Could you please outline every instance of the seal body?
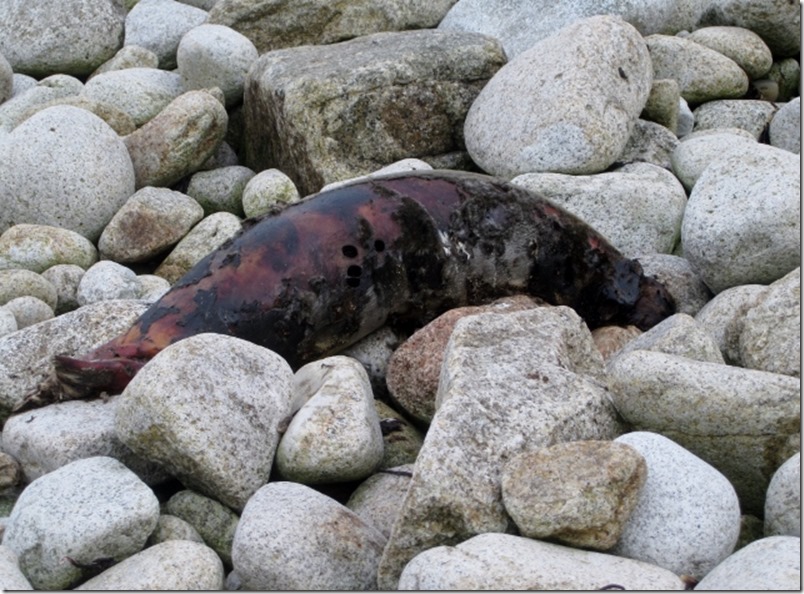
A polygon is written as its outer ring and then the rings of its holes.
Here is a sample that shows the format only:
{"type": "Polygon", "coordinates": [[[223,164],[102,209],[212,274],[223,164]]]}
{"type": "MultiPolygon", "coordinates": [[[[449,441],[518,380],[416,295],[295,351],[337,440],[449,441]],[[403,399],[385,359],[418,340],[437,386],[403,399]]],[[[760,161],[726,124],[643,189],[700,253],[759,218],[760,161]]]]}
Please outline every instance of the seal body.
{"type": "Polygon", "coordinates": [[[267,347],[283,356],[293,368],[343,349],[387,323],[420,326],[450,308],[481,303],[520,292],[574,308],[591,328],[606,324],[632,324],[646,330],[675,311],[673,300],[663,285],[644,274],[638,262],[623,257],[604,237],[573,215],[533,193],[488,176],[456,171],[432,171],[389,175],[316,194],[273,215],[247,220],[238,235],[202,260],[138,319],[129,331],[81,358],[56,356],[56,381],[39,392],[48,400],[84,397],[100,391],[120,392],[143,364],[171,343],[200,332],[215,332],[236,336],[267,347]]]}

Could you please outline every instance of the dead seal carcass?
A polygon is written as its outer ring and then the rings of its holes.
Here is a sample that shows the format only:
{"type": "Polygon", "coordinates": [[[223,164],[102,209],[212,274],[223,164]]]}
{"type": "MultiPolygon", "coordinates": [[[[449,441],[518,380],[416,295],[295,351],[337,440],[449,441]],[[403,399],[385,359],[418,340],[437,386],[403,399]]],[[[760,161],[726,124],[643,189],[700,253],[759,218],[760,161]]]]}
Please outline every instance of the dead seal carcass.
{"type": "Polygon", "coordinates": [[[283,356],[294,367],[339,351],[387,323],[422,325],[452,307],[484,303],[502,296],[523,293],[575,309],[591,328],[609,324],[634,325],[646,330],[674,312],[674,301],[662,283],[644,275],[638,262],[622,256],[607,240],[584,222],[540,196],[492,177],[459,171],[432,171],[389,175],[319,193],[272,215],[245,221],[239,234],[199,262],[137,320],[129,331],[80,358],[55,356],[55,374],[17,405],[17,411],[55,401],[86,397],[102,392],[119,393],[143,365],[168,345],[195,334],[208,331],[236,336],[264,346],[283,356]]]}

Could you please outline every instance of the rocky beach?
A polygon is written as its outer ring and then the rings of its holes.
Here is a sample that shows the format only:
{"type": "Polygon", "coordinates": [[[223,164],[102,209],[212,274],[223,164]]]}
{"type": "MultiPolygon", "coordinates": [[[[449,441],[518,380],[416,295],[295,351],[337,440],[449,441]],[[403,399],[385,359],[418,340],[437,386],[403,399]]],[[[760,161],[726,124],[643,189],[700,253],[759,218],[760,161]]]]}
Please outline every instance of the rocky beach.
{"type": "MultiPolygon", "coordinates": [[[[4,1],[0,12],[0,588],[26,590],[601,590],[800,590],[801,208],[800,4],[783,0],[506,1],[502,0],[65,0],[54,2],[4,1]],[[360,340],[298,361],[260,345],[230,312],[226,334],[211,322],[138,359],[118,391],[104,386],[87,398],[69,390],[18,411],[20,403],[45,390],[66,366],[101,368],[91,353],[125,333],[170,291],[214,273],[193,272],[266,218],[301,212],[324,196],[372,191],[365,203],[380,210],[393,178],[422,193],[421,180],[472,180],[468,173],[492,176],[501,196],[485,195],[487,214],[448,213],[436,198],[431,216],[449,221],[449,232],[388,219],[406,230],[405,246],[443,245],[445,270],[470,270],[492,290],[442,295],[424,256],[402,260],[433,294],[415,319],[321,303],[360,340]],[[605,270],[596,233],[617,251],[606,296],[635,302],[632,274],[657,279],[676,304],[659,322],[615,325],[608,301],[573,308],[560,287],[581,283],[578,270],[605,270]],[[552,238],[537,237],[522,245],[492,241],[527,230],[527,221],[502,217],[509,196],[531,193],[580,219],[571,229],[592,252],[548,253],[552,238]],[[534,272],[518,285],[512,274],[536,259],[573,265],[534,272]]],[[[363,287],[375,303],[402,290],[366,263],[390,259],[399,245],[363,237],[335,250],[351,266],[341,292],[363,287]]],[[[285,255],[299,239],[287,231],[256,265],[304,278],[327,300],[322,279],[285,255]]],[[[321,246],[341,240],[330,220],[310,206],[308,221],[321,246]]],[[[202,321],[222,311],[224,286],[196,296],[202,321]]],[[[540,222],[539,233],[564,238],[570,228],[540,222]]],[[[248,296],[274,290],[255,273],[248,296]]],[[[243,311],[260,305],[243,294],[243,311]]]]}

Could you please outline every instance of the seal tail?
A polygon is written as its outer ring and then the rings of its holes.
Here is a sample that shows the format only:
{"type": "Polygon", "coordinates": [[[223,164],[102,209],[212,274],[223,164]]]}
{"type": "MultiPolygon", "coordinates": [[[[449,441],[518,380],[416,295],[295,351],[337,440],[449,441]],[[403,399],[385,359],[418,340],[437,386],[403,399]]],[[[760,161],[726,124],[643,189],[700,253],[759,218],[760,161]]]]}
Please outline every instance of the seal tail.
{"type": "Polygon", "coordinates": [[[75,358],[64,355],[56,355],[54,359],[54,370],[46,379],[14,406],[12,414],[62,401],[85,398],[103,392],[114,394],[120,393],[135,375],[145,365],[144,361],[128,358],[116,358],[89,360],[75,358]]]}

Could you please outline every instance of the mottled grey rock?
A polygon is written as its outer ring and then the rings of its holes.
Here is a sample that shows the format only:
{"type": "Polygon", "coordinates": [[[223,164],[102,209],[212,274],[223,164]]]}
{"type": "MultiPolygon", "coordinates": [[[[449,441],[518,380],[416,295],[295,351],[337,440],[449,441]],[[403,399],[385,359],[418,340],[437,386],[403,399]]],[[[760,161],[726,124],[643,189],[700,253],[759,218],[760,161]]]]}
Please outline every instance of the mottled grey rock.
{"type": "Polygon", "coordinates": [[[754,542],[741,549],[727,558],[710,572],[696,585],[695,590],[733,591],[738,590],[788,590],[795,591],[801,589],[801,557],[800,538],[789,536],[771,536],[754,542]]]}
{"type": "Polygon", "coordinates": [[[228,118],[225,108],[216,97],[206,91],[189,91],[177,97],[156,116],[124,139],[133,163],[137,189],[146,186],[168,186],[198,169],[214,151],[225,135],[228,118]]]}
{"type": "Polygon", "coordinates": [[[295,373],[293,399],[304,403],[294,416],[277,446],[275,464],[283,479],[310,485],[344,482],[366,478],[378,467],[383,457],[383,438],[380,428],[380,421],[373,404],[373,395],[367,372],[357,360],[343,356],[333,356],[309,363],[295,373]]]}
{"type": "Polygon", "coordinates": [[[740,506],[734,489],[727,479],[714,468],[679,445],[659,434],[639,431],[620,436],[614,442],[630,445],[643,456],[647,464],[647,478],[636,506],[627,522],[621,538],[611,551],[615,555],[637,559],[663,567],[678,575],[687,575],[699,579],[732,553],[738,539],[740,527],[740,506]]]}
{"type": "Polygon", "coordinates": [[[760,36],[747,28],[724,26],[713,26],[698,29],[689,34],[686,38],[716,51],[730,58],[742,68],[750,79],[757,79],[768,73],[773,62],[772,53],[760,36]]]}
{"type": "Polygon", "coordinates": [[[709,101],[701,105],[694,110],[695,123],[694,130],[704,130],[716,128],[739,128],[747,131],[756,139],[760,139],[779,108],[773,103],[761,100],[735,99],[725,99],[714,101],[709,101]]]}
{"type": "Polygon", "coordinates": [[[189,523],[179,517],[169,514],[161,513],[156,527],[148,539],[146,545],[150,546],[171,540],[184,540],[201,543],[205,543],[203,539],[196,529],[189,523]]]}
{"type": "Polygon", "coordinates": [[[243,189],[242,201],[244,214],[248,217],[255,217],[266,213],[275,208],[280,208],[299,201],[299,192],[289,177],[277,169],[266,169],[265,171],[261,171],[251,178],[243,189]]]}
{"type": "Polygon", "coordinates": [[[631,341],[618,352],[617,357],[633,351],[645,350],[680,356],[691,359],[713,363],[726,364],[717,342],[705,327],[688,314],[678,313],[667,318],[631,341]]]}
{"type": "Polygon", "coordinates": [[[379,472],[369,477],[358,486],[349,498],[345,505],[366,522],[378,530],[387,538],[398,515],[407,490],[414,467],[412,463],[386,469],[386,472],[379,472]]]}
{"type": "Polygon", "coordinates": [[[119,70],[112,70],[98,75],[87,81],[82,92],[85,97],[110,104],[120,109],[130,116],[138,128],[152,119],[172,101],[184,92],[180,76],[176,72],[145,67],[133,67],[119,70]]]}
{"type": "Polygon", "coordinates": [[[636,163],[648,163],[671,171],[671,154],[678,145],[679,141],[676,135],[663,125],[642,119],[638,119],[630,136],[622,152],[616,161],[623,164],[636,163]]]}
{"type": "Polygon", "coordinates": [[[395,329],[385,325],[371,333],[339,352],[339,354],[351,357],[359,361],[367,371],[376,403],[378,398],[385,398],[387,394],[386,375],[388,362],[393,353],[406,337],[407,333],[400,329],[395,329]]]}
{"type": "Polygon", "coordinates": [[[440,29],[480,32],[500,39],[509,57],[513,58],[540,41],[573,22],[596,15],[617,15],[632,25],[643,35],[655,33],[673,33],[685,29],[692,29],[698,19],[701,8],[697,2],[666,0],[606,0],[595,2],[553,2],[549,0],[530,0],[526,2],[511,2],[507,0],[459,0],[439,24],[440,29]]]}
{"type": "Polygon", "coordinates": [[[88,571],[65,561],[65,555],[80,563],[91,564],[94,560],[107,557],[122,560],[140,551],[156,525],[159,514],[159,503],[153,492],[118,460],[101,456],[75,461],[33,481],[22,493],[13,508],[3,536],[3,543],[18,555],[20,567],[35,589],[66,589],[87,576],[88,571]]]}
{"type": "Polygon", "coordinates": [[[694,115],[687,102],[684,98],[679,98],[679,110],[678,127],[676,133],[678,138],[682,138],[691,132],[694,126],[694,115]]]}
{"type": "Polygon", "coordinates": [[[8,60],[15,72],[30,74],[39,78],[54,73],[65,73],[78,76],[89,74],[100,64],[114,55],[122,43],[125,12],[115,0],[66,0],[56,3],[31,3],[24,0],[9,0],[0,4],[0,20],[3,24],[0,34],[0,53],[8,60]]]}
{"type": "Polygon", "coordinates": [[[776,86],[777,92],[776,100],[782,102],[787,102],[799,95],[799,87],[801,76],[801,68],[797,58],[787,58],[774,63],[769,72],[766,80],[776,86]]]}
{"type": "Polygon", "coordinates": [[[39,273],[55,265],[77,265],[86,270],[98,260],[98,253],[92,242],[76,232],[52,226],[42,225],[18,224],[8,229],[0,235],[0,268],[23,268],[39,273]]]}
{"type": "Polygon", "coordinates": [[[423,444],[424,436],[418,429],[410,424],[405,416],[400,414],[382,401],[375,398],[374,403],[375,409],[379,417],[383,434],[384,447],[383,456],[379,466],[381,470],[414,463],[423,444]]]}
{"type": "Polygon", "coordinates": [[[110,340],[129,328],[137,317],[144,311],[146,305],[137,301],[118,301],[102,302],[84,307],[39,324],[0,338],[0,419],[4,421],[8,416],[11,408],[27,394],[52,373],[52,357],[57,354],[75,355],[84,353],[110,340]]]}
{"type": "Polygon", "coordinates": [[[41,275],[27,269],[12,269],[8,270],[0,270],[0,306],[20,296],[34,296],[45,302],[52,308],[56,307],[58,297],[55,287],[41,275]]]}
{"type": "Polygon", "coordinates": [[[0,228],[4,231],[15,224],[30,223],[62,227],[76,232],[94,242],[114,213],[134,191],[134,170],[125,145],[114,131],[100,118],[85,110],[70,106],[54,106],[39,112],[18,126],[0,142],[0,200],[5,206],[0,213],[0,228]]]}
{"type": "Polygon", "coordinates": [[[771,121],[769,131],[770,144],[777,147],[796,153],[800,153],[801,147],[801,106],[800,97],[796,97],[783,105],[774,115],[771,121]]]}
{"type": "Polygon", "coordinates": [[[727,364],[732,365],[742,366],[739,344],[746,312],[755,306],[767,290],[767,285],[740,285],[725,290],[718,294],[695,315],[696,321],[703,325],[716,341],[727,364]]]}
{"type": "Polygon", "coordinates": [[[200,260],[236,234],[241,228],[241,219],[232,213],[221,212],[210,215],[197,224],[175,247],[156,270],[155,274],[161,276],[172,284],[187,272],[200,260]]]}
{"type": "Polygon", "coordinates": [[[147,484],[156,484],[166,478],[166,474],[158,467],[133,454],[120,440],[115,433],[114,419],[120,398],[113,397],[107,401],[99,400],[71,401],[52,404],[37,411],[32,415],[14,415],[7,420],[3,432],[3,449],[19,461],[26,481],[30,482],[76,460],[98,456],[106,456],[119,460],[138,475],[147,484]]]}
{"type": "Polygon", "coordinates": [[[257,49],[247,37],[226,26],[213,24],[202,24],[185,33],[178,46],[176,58],[183,85],[186,90],[207,88],[217,86],[224,92],[227,108],[242,102],[246,74],[251,65],[258,57],[257,49]]]}
{"type": "Polygon", "coordinates": [[[112,218],[101,235],[98,245],[102,257],[121,263],[139,262],[149,260],[177,243],[203,218],[203,208],[192,198],[182,193],[164,188],[157,188],[148,186],[140,189],[131,196],[112,218]]]}
{"type": "Polygon", "coordinates": [[[18,121],[23,121],[38,112],[49,107],[61,105],[69,105],[86,110],[96,115],[105,121],[118,135],[123,136],[135,130],[136,125],[133,119],[124,111],[109,103],[95,100],[81,94],[55,98],[40,104],[32,106],[21,113],[18,121]]]}
{"type": "Polygon", "coordinates": [[[671,252],[678,240],[687,197],[682,186],[672,174],[663,168],[645,163],[634,163],[610,172],[582,176],[553,173],[530,173],[518,176],[512,180],[513,184],[542,195],[573,213],[601,233],[620,251],[628,257],[644,254],[671,252]]]}
{"type": "Polygon", "coordinates": [[[272,351],[237,338],[209,333],[201,333],[174,343],[160,352],[143,367],[125,388],[116,412],[115,429],[121,441],[141,457],[158,463],[187,486],[209,495],[235,509],[242,509],[249,497],[268,480],[279,435],[277,428],[280,422],[290,411],[292,371],[287,363],[272,351]]]}
{"type": "Polygon", "coordinates": [[[605,170],[621,153],[646,102],[652,82],[651,63],[644,41],[635,28],[617,17],[597,16],[573,23],[534,45],[501,68],[483,88],[467,114],[464,129],[467,149],[475,162],[486,172],[508,178],[522,173],[547,171],[574,174],[596,173],[605,170]]]}
{"type": "Polygon", "coordinates": [[[455,0],[414,0],[401,3],[396,0],[352,0],[344,4],[334,4],[328,0],[219,0],[210,9],[209,22],[228,26],[244,35],[254,43],[260,54],[276,49],[304,45],[325,45],[381,31],[397,31],[432,28],[438,24],[455,0]]]}
{"type": "Polygon", "coordinates": [[[0,104],[1,104],[8,100],[12,95],[14,87],[14,74],[11,66],[6,58],[0,52],[0,104]]]}
{"type": "Polygon", "coordinates": [[[752,154],[730,154],[714,162],[701,174],[690,195],[681,228],[684,256],[714,293],[736,285],[773,282],[800,265],[800,165],[797,155],[759,143],[752,154]]]}
{"type": "Polygon", "coordinates": [[[672,171],[688,191],[692,189],[700,176],[708,165],[728,154],[733,153],[752,154],[757,144],[756,139],[748,132],[739,128],[719,128],[695,132],[687,135],[672,152],[671,159],[672,171]]]}
{"type": "Polygon", "coordinates": [[[21,296],[13,299],[7,302],[3,307],[7,310],[12,312],[15,318],[18,329],[22,329],[54,317],[54,313],[53,308],[39,298],[31,296],[21,296]]]}
{"type": "Polygon", "coordinates": [[[138,279],[140,286],[140,293],[139,298],[145,301],[153,303],[163,296],[171,287],[167,280],[159,276],[151,274],[138,275],[138,279]]]}
{"type": "Polygon", "coordinates": [[[673,79],[658,79],[654,78],[649,95],[642,113],[640,117],[661,124],[674,134],[678,131],[679,107],[680,92],[678,83],[673,79]]]}
{"type": "Polygon", "coordinates": [[[517,454],[504,464],[501,480],[502,496],[506,511],[514,520],[521,535],[535,539],[554,539],[561,543],[586,549],[607,550],[617,542],[631,513],[636,505],[640,491],[646,480],[647,467],[641,455],[629,446],[609,441],[573,441],[517,454]]]}
{"type": "Polygon", "coordinates": [[[504,510],[500,489],[503,462],[519,452],[560,442],[587,439],[610,439],[622,432],[607,393],[594,379],[602,370],[602,359],[584,322],[567,307],[542,307],[501,316],[490,312],[461,319],[453,330],[444,360],[436,403],[436,413],[416,462],[416,470],[381,561],[378,576],[380,589],[394,588],[405,564],[421,551],[486,532],[505,532],[513,529],[513,522],[504,510]]]}
{"type": "Polygon", "coordinates": [[[592,336],[596,347],[600,352],[605,362],[607,362],[627,345],[631,341],[642,334],[642,331],[632,324],[627,326],[604,326],[597,328],[592,331],[592,336]]]}
{"type": "Polygon", "coordinates": [[[461,128],[468,109],[482,87],[506,60],[497,40],[475,34],[420,30],[369,35],[350,41],[323,46],[309,46],[272,51],[262,55],[253,65],[247,78],[244,102],[245,138],[245,163],[256,172],[274,166],[290,177],[303,195],[314,193],[327,183],[370,173],[382,166],[409,157],[439,158],[464,149],[461,128]]]}
{"type": "Polygon", "coordinates": [[[451,309],[436,318],[415,332],[395,349],[389,360],[386,375],[386,383],[392,400],[400,410],[418,422],[429,424],[435,412],[435,403],[445,350],[455,326],[461,318],[485,312],[505,314],[535,307],[536,303],[528,296],[517,296],[500,299],[486,306],[469,306],[451,309]]]}
{"type": "Polygon", "coordinates": [[[17,556],[9,547],[0,545],[0,584],[4,590],[33,590],[33,587],[22,572],[19,567],[17,556]]]}
{"type": "Polygon", "coordinates": [[[84,85],[79,79],[66,75],[53,75],[38,82],[32,78],[33,84],[24,89],[19,90],[11,99],[0,105],[0,130],[5,130],[9,132],[38,110],[52,101],[63,98],[77,96],[83,89],[84,85]]]}
{"type": "Polygon", "coordinates": [[[200,543],[183,540],[170,540],[150,547],[124,560],[80,585],[74,590],[144,590],[148,591],[167,590],[198,590],[213,591],[223,589],[224,577],[224,570],[222,562],[212,549],[200,543]]]}
{"type": "Polygon", "coordinates": [[[247,167],[237,165],[196,172],[190,179],[186,192],[202,206],[205,215],[223,211],[243,217],[244,213],[242,198],[244,189],[250,180],[255,176],[255,172],[247,167]]]}
{"type": "Polygon", "coordinates": [[[146,48],[135,45],[125,45],[119,49],[114,56],[99,66],[88,78],[89,79],[102,73],[130,68],[157,68],[159,64],[158,57],[154,52],[146,48]]]}
{"type": "Polygon", "coordinates": [[[0,337],[7,335],[18,330],[16,319],[13,312],[0,305],[0,337]]]}
{"type": "Polygon", "coordinates": [[[754,307],[747,311],[745,317],[739,339],[740,360],[744,367],[801,377],[801,301],[800,266],[770,285],[754,307]]]}
{"type": "Polygon", "coordinates": [[[758,4],[751,0],[713,0],[706,3],[705,10],[699,21],[698,26],[722,25],[743,27],[757,33],[769,47],[776,58],[782,58],[799,55],[801,43],[801,12],[799,6],[786,0],[767,0],[758,4]]]}
{"type": "Polygon", "coordinates": [[[385,539],[382,534],[346,507],[307,486],[295,482],[270,482],[261,488],[251,497],[242,513],[234,539],[232,554],[234,568],[241,579],[244,589],[266,590],[376,590],[377,578],[377,566],[385,539]]]}
{"type": "Polygon", "coordinates": [[[12,98],[31,88],[37,86],[37,79],[27,75],[19,73],[14,73],[13,78],[13,83],[12,98]]]}
{"type": "Polygon", "coordinates": [[[166,508],[169,513],[184,520],[196,530],[204,540],[221,558],[227,567],[231,567],[232,563],[231,554],[233,541],[239,518],[232,510],[215,500],[190,490],[182,490],[172,496],[166,504],[166,508]]]}
{"type": "Polygon", "coordinates": [[[76,309],[80,306],[77,301],[77,290],[85,271],[82,267],[72,264],[57,264],[42,272],[41,276],[55,287],[57,295],[57,301],[54,310],[56,314],[61,314],[76,309]]]}
{"type": "Polygon", "coordinates": [[[608,365],[608,383],[611,397],[618,411],[636,430],[656,432],[668,437],[716,468],[729,479],[738,493],[744,512],[761,515],[766,489],[773,472],[796,451],[799,439],[800,391],[798,379],[790,376],[694,360],[668,354],[639,350],[613,358],[608,365]]]}
{"type": "Polygon", "coordinates": [[[208,15],[207,11],[173,0],[139,0],[128,13],[125,20],[125,45],[135,45],[151,50],[157,55],[160,69],[169,70],[177,67],[176,53],[181,39],[191,29],[206,22],[208,15]]]}
{"type": "Polygon", "coordinates": [[[764,509],[764,532],[765,536],[784,535],[800,537],[801,531],[801,455],[799,451],[779,467],[773,476],[768,488],[764,509]]]}
{"type": "Polygon", "coordinates": [[[651,564],[622,557],[578,549],[513,535],[488,533],[476,536],[455,546],[439,546],[420,553],[405,567],[399,582],[399,590],[449,590],[456,591],[487,590],[568,590],[585,591],[599,590],[611,584],[634,590],[684,590],[684,582],[671,572],[651,564]]]}
{"type": "Polygon", "coordinates": [[[653,74],[655,78],[662,79],[669,78],[677,81],[681,95],[686,101],[698,103],[720,99],[741,97],[748,89],[748,77],[739,65],[721,53],[685,38],[667,35],[655,34],[645,38],[653,66],[653,74]]]}
{"type": "Polygon", "coordinates": [[[138,299],[141,291],[140,285],[136,275],[133,271],[125,266],[109,260],[102,260],[89,268],[82,277],[77,290],[76,297],[77,303],[81,306],[105,300],[128,299],[138,299]]]}
{"type": "Polygon", "coordinates": [[[688,261],[682,257],[670,254],[649,254],[647,255],[640,255],[636,258],[642,266],[644,274],[654,277],[665,285],[676,303],[677,312],[694,315],[712,299],[712,293],[702,280],[692,269],[688,261]]]}

